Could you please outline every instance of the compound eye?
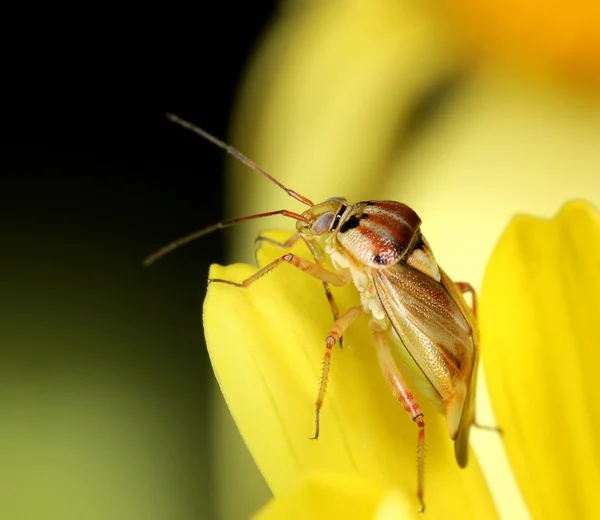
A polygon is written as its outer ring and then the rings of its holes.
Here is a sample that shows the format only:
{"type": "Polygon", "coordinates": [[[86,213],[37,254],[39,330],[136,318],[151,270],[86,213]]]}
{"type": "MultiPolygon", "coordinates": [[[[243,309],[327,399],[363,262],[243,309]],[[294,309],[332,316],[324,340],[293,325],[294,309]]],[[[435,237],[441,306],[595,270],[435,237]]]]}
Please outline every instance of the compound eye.
{"type": "Polygon", "coordinates": [[[312,225],[311,228],[312,232],[317,235],[321,235],[329,231],[331,228],[335,219],[335,214],[332,212],[326,212],[320,216],[312,225]]]}
{"type": "Polygon", "coordinates": [[[347,206],[347,200],[343,197],[330,197],[332,198],[328,198],[327,201],[331,201],[338,202],[344,205],[345,206],[347,206]]]}

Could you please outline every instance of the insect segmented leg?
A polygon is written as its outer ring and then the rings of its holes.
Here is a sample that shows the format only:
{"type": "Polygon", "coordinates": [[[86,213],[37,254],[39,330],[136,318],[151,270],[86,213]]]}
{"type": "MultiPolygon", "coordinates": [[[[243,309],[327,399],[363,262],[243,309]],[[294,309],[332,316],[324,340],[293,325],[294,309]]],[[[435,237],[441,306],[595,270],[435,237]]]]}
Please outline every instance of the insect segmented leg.
{"type": "MultiPolygon", "coordinates": [[[[456,282],[457,286],[462,293],[471,292],[472,296],[472,311],[475,317],[477,317],[477,311],[476,294],[475,290],[472,285],[467,282],[456,282]]],[[[476,428],[489,431],[493,431],[501,435],[503,434],[502,429],[497,426],[492,426],[478,423],[476,419],[476,413],[477,412],[473,411],[473,418],[472,425],[476,428]]]]}
{"type": "MultiPolygon", "coordinates": [[[[294,233],[289,239],[284,242],[280,242],[268,237],[260,235],[255,239],[255,244],[259,245],[264,242],[271,244],[283,249],[289,249],[297,242],[300,237],[300,233],[294,233]]],[[[327,282],[323,281],[323,288],[332,311],[334,322],[339,318],[339,309],[327,282]]],[[[341,348],[343,346],[342,339],[341,337],[339,343],[341,348]]],[[[315,254],[315,259],[319,264],[319,259],[315,254]]]]}
{"type": "Polygon", "coordinates": [[[477,317],[477,309],[476,294],[475,290],[472,285],[467,282],[455,282],[456,285],[463,294],[469,292],[471,293],[472,297],[472,303],[471,307],[474,316],[477,317]]]}
{"type": "Polygon", "coordinates": [[[348,309],[341,315],[330,330],[326,340],[326,348],[323,360],[320,386],[315,406],[315,433],[313,439],[318,439],[320,427],[319,426],[320,413],[327,385],[329,372],[331,363],[331,352],[334,345],[341,337],[355,319],[363,313],[361,306],[356,306],[348,309]]]}
{"type": "MultiPolygon", "coordinates": [[[[326,282],[322,282],[324,290],[330,306],[333,315],[334,321],[337,321],[339,316],[339,309],[331,291],[327,283],[326,282]]],[[[340,347],[342,347],[342,337],[340,337],[339,340],[340,347]]]]}
{"type": "Polygon", "coordinates": [[[266,242],[276,246],[283,249],[289,249],[297,242],[300,237],[300,233],[294,233],[289,239],[284,242],[280,242],[268,237],[262,235],[258,235],[255,240],[255,244],[259,244],[262,242],[266,242]]]}
{"type": "Polygon", "coordinates": [[[319,279],[324,282],[329,283],[335,286],[342,286],[347,283],[341,276],[326,269],[312,262],[297,256],[291,253],[289,253],[268,264],[259,270],[253,275],[241,282],[235,282],[230,280],[220,279],[209,279],[208,283],[221,283],[245,288],[281,264],[286,262],[314,277],[319,279]]]}
{"type": "Polygon", "coordinates": [[[389,344],[384,332],[380,331],[373,331],[380,366],[386,381],[392,392],[397,399],[402,405],[407,413],[416,424],[418,428],[417,459],[417,495],[421,505],[421,512],[425,511],[425,505],[423,500],[424,484],[425,435],[425,427],[424,416],[414,396],[407,385],[392,356],[389,344]]]}
{"type": "Polygon", "coordinates": [[[259,234],[255,239],[255,245],[257,246],[255,250],[255,260],[257,267],[259,264],[258,253],[260,248],[264,243],[268,243],[273,245],[279,248],[289,250],[297,242],[300,237],[300,233],[294,233],[288,240],[284,242],[280,242],[271,238],[264,236],[259,234]]]}
{"type": "Polygon", "coordinates": [[[501,427],[482,424],[479,423],[474,419],[472,423],[473,426],[479,429],[495,432],[499,434],[499,435],[503,435],[503,431],[501,427]]]}

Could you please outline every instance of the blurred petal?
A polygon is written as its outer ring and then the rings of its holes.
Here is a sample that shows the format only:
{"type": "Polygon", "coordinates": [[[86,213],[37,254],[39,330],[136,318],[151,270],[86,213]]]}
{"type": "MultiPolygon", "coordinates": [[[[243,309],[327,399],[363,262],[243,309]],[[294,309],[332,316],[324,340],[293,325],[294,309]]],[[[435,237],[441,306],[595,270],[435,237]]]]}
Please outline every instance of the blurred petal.
{"type": "Polygon", "coordinates": [[[405,497],[398,491],[387,492],[382,488],[356,475],[321,472],[311,475],[304,476],[288,490],[270,502],[254,516],[254,520],[278,520],[284,518],[290,520],[328,520],[335,518],[366,520],[416,519],[420,516],[413,507],[413,501],[405,497]]]}
{"type": "MultiPolygon", "coordinates": [[[[281,14],[250,66],[250,72],[239,100],[233,143],[288,186],[314,200],[342,194],[350,199],[375,195],[389,173],[387,163],[396,150],[417,103],[437,84],[459,68],[461,61],[442,18],[431,2],[416,2],[409,0],[343,0],[330,3],[304,2],[302,8],[293,9],[288,2],[283,2],[281,14]]],[[[235,165],[231,201],[240,215],[257,208],[276,208],[291,204],[284,193],[240,165],[235,165]]],[[[235,239],[236,249],[243,248],[248,257],[252,251],[245,241],[235,239]]],[[[245,229],[256,234],[264,225],[249,222],[245,229]]],[[[273,227],[290,225],[286,221],[274,219],[273,227]]]]}
{"type": "Polygon", "coordinates": [[[496,241],[513,215],[523,211],[550,217],[566,200],[584,198],[600,206],[600,147],[597,142],[600,131],[600,98],[585,98],[564,90],[518,80],[503,71],[489,68],[481,71],[458,93],[433,125],[423,132],[419,141],[390,165],[388,181],[382,188],[391,198],[398,197],[417,211],[423,220],[423,229],[441,265],[455,280],[467,279],[476,286],[480,286],[484,270],[496,241]]]}
{"type": "MultiPolygon", "coordinates": [[[[357,474],[384,488],[400,488],[410,494],[414,510],[419,510],[416,495],[416,427],[389,391],[381,375],[374,353],[366,319],[358,320],[345,336],[345,349],[333,352],[332,369],[321,420],[321,435],[318,442],[313,441],[314,405],[326,335],[332,324],[331,313],[319,281],[287,265],[282,265],[246,289],[214,283],[209,286],[204,308],[205,334],[214,370],[223,394],[238,427],[259,468],[276,497],[290,487],[309,469],[357,474]]],[[[465,518],[495,518],[495,512],[486,486],[474,456],[467,467],[461,470],[454,459],[453,444],[447,436],[444,418],[417,392],[427,423],[427,446],[425,500],[429,517],[447,518],[449,511],[455,511],[465,518]]],[[[239,281],[251,275],[256,270],[248,265],[237,264],[229,267],[212,266],[210,276],[239,281]]],[[[342,310],[358,302],[358,294],[352,286],[334,292],[342,310]]],[[[259,265],[281,255],[281,249],[270,246],[260,248],[259,265]]],[[[295,251],[308,257],[307,249],[302,243],[295,251]]],[[[289,232],[272,235],[281,240],[289,236],[289,232]]]]}
{"type": "Polygon", "coordinates": [[[446,3],[457,14],[457,21],[476,52],[484,52],[513,65],[517,64],[530,72],[552,72],[554,76],[560,75],[582,82],[588,82],[596,88],[600,85],[600,4],[595,0],[572,0],[568,2],[549,2],[545,0],[510,0],[503,2],[484,2],[477,0],[453,0],[446,3]]]}
{"type": "Polygon", "coordinates": [[[487,269],[482,290],[480,320],[482,331],[485,370],[499,425],[503,428],[505,445],[522,491],[535,518],[597,518],[600,514],[597,492],[600,482],[600,447],[598,437],[600,422],[600,393],[597,382],[600,358],[600,216],[591,206],[582,202],[568,203],[552,220],[521,216],[515,218],[497,244],[487,269]]]}

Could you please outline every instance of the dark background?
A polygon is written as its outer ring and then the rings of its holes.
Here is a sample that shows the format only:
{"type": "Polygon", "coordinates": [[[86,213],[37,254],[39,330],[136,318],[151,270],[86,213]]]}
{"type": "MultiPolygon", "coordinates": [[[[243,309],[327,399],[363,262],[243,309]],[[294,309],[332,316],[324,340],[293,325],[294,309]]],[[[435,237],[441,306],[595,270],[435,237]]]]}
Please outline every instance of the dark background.
{"type": "MultiPolygon", "coordinates": [[[[122,518],[113,512],[103,516],[95,504],[112,500],[111,469],[101,484],[86,478],[103,479],[89,464],[103,446],[110,457],[116,454],[132,472],[131,449],[102,435],[102,427],[130,424],[136,450],[145,443],[141,424],[148,420],[153,448],[140,448],[145,463],[137,469],[146,476],[170,467],[181,511],[162,514],[157,505],[153,518],[212,518],[209,390],[212,374],[203,341],[201,311],[209,263],[223,261],[223,233],[216,233],[146,269],[141,266],[144,257],[158,247],[186,233],[223,218],[225,154],[164,119],[167,110],[193,120],[219,137],[227,138],[232,105],[244,65],[274,10],[274,1],[231,5],[219,2],[185,8],[162,4],[155,13],[147,5],[134,14],[94,4],[50,12],[32,11],[7,16],[3,40],[3,106],[0,147],[0,391],[1,443],[12,458],[1,465],[0,478],[13,483],[17,474],[37,475],[41,465],[49,466],[42,481],[26,478],[0,510],[0,518],[36,518],[23,504],[37,495],[45,518],[81,518],[57,498],[75,482],[86,518],[122,518]],[[100,416],[98,399],[114,395],[116,402],[130,402],[132,396],[150,410],[143,416],[113,414],[110,400],[100,416]],[[72,456],[88,469],[68,466],[68,476],[60,465],[71,452],[76,433],[84,448],[72,456]],[[75,424],[49,442],[47,431],[63,421],[75,424]],[[91,418],[101,425],[85,438],[77,425],[91,418]],[[55,503],[38,497],[41,486],[48,486],[55,503]]],[[[137,494],[127,493],[129,512],[122,511],[123,518],[136,519],[136,501],[162,492],[160,484],[137,494]]]]}

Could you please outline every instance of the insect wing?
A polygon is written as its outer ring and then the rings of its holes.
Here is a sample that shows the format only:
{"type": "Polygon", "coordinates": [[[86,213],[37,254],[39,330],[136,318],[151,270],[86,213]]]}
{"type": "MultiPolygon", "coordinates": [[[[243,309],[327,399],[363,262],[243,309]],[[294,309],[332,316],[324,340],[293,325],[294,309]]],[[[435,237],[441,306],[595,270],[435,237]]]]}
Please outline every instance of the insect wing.
{"type": "Polygon", "coordinates": [[[460,445],[455,448],[459,462],[466,460],[469,424],[465,424],[464,410],[469,410],[473,397],[470,391],[473,369],[477,360],[476,336],[473,331],[474,321],[466,316],[460,302],[467,308],[460,291],[440,269],[441,283],[426,274],[399,261],[392,266],[373,272],[373,281],[378,297],[395,332],[419,369],[445,405],[449,436],[455,440],[460,439],[460,445]],[[446,284],[452,285],[448,291],[446,284]]]}
{"type": "Polygon", "coordinates": [[[476,321],[473,313],[465,301],[460,291],[456,285],[448,276],[444,271],[440,269],[441,281],[444,286],[461,310],[471,327],[473,338],[473,362],[469,381],[468,388],[460,424],[458,436],[455,442],[455,453],[457,461],[460,467],[466,467],[468,459],[468,451],[470,427],[474,423],[475,417],[475,399],[477,383],[477,378],[479,358],[479,333],[476,321]]]}

